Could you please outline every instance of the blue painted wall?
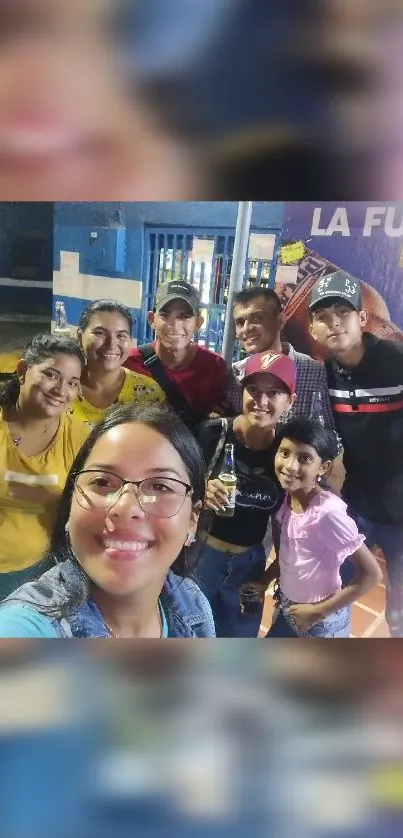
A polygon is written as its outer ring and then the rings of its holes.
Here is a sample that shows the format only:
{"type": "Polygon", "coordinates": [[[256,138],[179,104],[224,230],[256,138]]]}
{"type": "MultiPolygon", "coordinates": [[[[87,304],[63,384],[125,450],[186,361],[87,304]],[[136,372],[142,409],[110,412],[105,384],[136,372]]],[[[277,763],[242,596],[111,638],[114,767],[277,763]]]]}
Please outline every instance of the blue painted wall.
{"type": "MultiPolygon", "coordinates": [[[[80,253],[80,269],[81,273],[111,278],[142,280],[144,259],[145,231],[154,228],[188,228],[235,231],[238,206],[237,202],[218,202],[56,203],[0,203],[0,313],[42,313],[52,311],[52,290],[35,287],[35,278],[25,278],[28,283],[10,287],[1,284],[1,278],[17,278],[13,267],[19,254],[19,242],[31,237],[38,241],[38,280],[52,282],[53,270],[60,269],[60,250],[80,253]],[[97,233],[97,239],[91,238],[91,233],[97,233]]],[[[283,222],[284,204],[270,202],[254,202],[251,229],[269,231],[280,231],[283,222]]],[[[68,303],[72,322],[75,322],[85,302],[82,297],[68,303]]]]}
{"type": "MultiPolygon", "coordinates": [[[[33,237],[40,241],[38,279],[52,282],[52,270],[60,268],[60,250],[80,252],[80,272],[110,278],[142,280],[143,272],[145,232],[148,228],[169,227],[234,230],[238,206],[236,202],[206,202],[68,203],[4,203],[0,204],[0,314],[11,312],[50,312],[52,308],[52,291],[35,287],[7,287],[1,284],[1,278],[13,277],[13,264],[18,256],[18,237],[33,237]],[[99,233],[95,243],[91,243],[91,232],[99,233]]],[[[369,239],[361,236],[367,204],[349,202],[347,206],[351,235],[312,236],[311,225],[315,203],[254,202],[251,229],[278,232],[282,230],[284,237],[306,239],[317,251],[371,284],[384,296],[393,318],[400,327],[403,322],[403,298],[401,291],[403,256],[403,234],[393,237],[386,235],[383,226],[374,229],[369,239]]],[[[72,304],[67,301],[74,323],[83,307],[83,298],[77,298],[72,304]]],[[[335,208],[335,204],[323,204],[322,224],[328,223],[335,208]]],[[[396,226],[400,225],[403,207],[400,203],[396,209],[396,226]]]]}
{"type": "MultiPolygon", "coordinates": [[[[108,227],[131,226],[139,226],[143,224],[182,226],[187,224],[191,226],[234,226],[236,222],[238,202],[152,202],[118,203],[104,202],[90,203],[84,202],[56,203],[54,210],[55,225],[76,226],[91,225],[108,227]]],[[[262,227],[272,224],[277,227],[282,222],[285,204],[277,202],[254,202],[252,223],[262,227]]]]}
{"type": "MultiPolygon", "coordinates": [[[[236,226],[238,204],[234,202],[147,202],[125,203],[56,203],[54,215],[55,232],[54,237],[54,266],[57,271],[60,266],[60,250],[80,251],[80,269],[82,273],[141,278],[145,226],[221,228],[230,229],[236,226]],[[125,257],[118,271],[113,263],[116,232],[122,228],[126,228],[125,257]],[[90,232],[97,232],[99,236],[98,244],[91,244],[90,232]]],[[[282,225],[285,204],[277,202],[254,202],[251,228],[258,230],[279,229],[282,225]]]]}
{"type": "MultiPolygon", "coordinates": [[[[113,278],[142,280],[145,251],[145,231],[151,228],[190,228],[208,230],[235,230],[238,208],[238,202],[137,202],[133,203],[56,203],[54,210],[54,269],[60,270],[60,251],[77,251],[80,257],[79,266],[81,274],[111,277],[111,297],[113,297],[113,278]],[[96,233],[96,238],[90,236],[96,233]]],[[[280,232],[282,225],[285,204],[270,202],[255,202],[253,206],[252,230],[273,231],[280,232]]],[[[74,298],[65,298],[69,322],[75,325],[86,300],[74,298]]],[[[135,320],[139,320],[141,313],[138,309],[132,309],[135,320]]]]}

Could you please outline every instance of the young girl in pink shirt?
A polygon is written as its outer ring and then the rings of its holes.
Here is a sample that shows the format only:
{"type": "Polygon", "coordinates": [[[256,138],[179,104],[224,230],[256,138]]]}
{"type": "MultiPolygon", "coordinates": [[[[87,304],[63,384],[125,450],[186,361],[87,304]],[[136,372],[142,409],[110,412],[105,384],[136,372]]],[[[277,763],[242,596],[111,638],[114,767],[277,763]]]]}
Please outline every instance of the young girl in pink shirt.
{"type": "Polygon", "coordinates": [[[354,521],[347,513],[346,504],[336,495],[326,489],[324,481],[331,469],[337,450],[334,433],[311,420],[294,420],[283,426],[276,439],[275,469],[278,480],[287,494],[277,514],[273,528],[277,559],[268,569],[265,576],[265,585],[277,577],[278,583],[275,596],[277,605],[272,626],[267,637],[297,636],[302,637],[349,637],[351,605],[382,579],[377,562],[364,543],[364,536],[360,534],[354,521]],[[340,567],[349,556],[356,566],[356,575],[349,585],[342,589],[340,567]]]}

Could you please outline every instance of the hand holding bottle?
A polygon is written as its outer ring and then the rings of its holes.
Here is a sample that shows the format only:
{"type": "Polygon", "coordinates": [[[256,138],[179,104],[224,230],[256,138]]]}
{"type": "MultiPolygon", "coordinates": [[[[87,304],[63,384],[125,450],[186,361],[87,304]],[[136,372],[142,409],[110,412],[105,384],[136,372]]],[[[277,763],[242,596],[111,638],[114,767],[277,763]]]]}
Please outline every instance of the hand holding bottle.
{"type": "Polygon", "coordinates": [[[207,484],[206,499],[205,506],[209,509],[216,513],[225,512],[228,506],[228,493],[226,488],[222,482],[218,479],[209,480],[207,484]]]}

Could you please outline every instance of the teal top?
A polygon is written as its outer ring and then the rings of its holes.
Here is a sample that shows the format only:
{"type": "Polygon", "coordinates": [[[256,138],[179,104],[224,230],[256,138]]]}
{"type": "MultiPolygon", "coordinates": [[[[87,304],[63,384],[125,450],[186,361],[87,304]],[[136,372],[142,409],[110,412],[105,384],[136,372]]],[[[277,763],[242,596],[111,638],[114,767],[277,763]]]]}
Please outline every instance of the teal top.
{"type": "MultiPolygon", "coordinates": [[[[3,606],[0,610],[0,638],[55,638],[60,636],[53,626],[49,618],[37,611],[31,606],[14,603],[10,603],[3,606]]],[[[159,606],[161,618],[162,629],[161,638],[169,638],[169,624],[165,610],[159,601],[159,606]]]]}
{"type": "Polygon", "coordinates": [[[32,606],[10,603],[3,606],[0,610],[0,638],[54,638],[59,637],[49,618],[37,611],[32,606]]]}

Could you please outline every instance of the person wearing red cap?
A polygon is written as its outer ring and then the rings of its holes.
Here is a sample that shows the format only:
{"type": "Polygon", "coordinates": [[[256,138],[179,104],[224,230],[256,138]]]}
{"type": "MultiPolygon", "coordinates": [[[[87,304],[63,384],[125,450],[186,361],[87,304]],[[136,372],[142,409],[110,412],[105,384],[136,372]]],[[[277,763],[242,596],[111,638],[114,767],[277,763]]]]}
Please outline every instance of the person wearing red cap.
{"type": "Polygon", "coordinates": [[[321,413],[322,424],[331,428],[335,428],[326,383],[326,372],[323,364],[304,353],[296,351],[292,345],[282,339],[282,331],[285,324],[285,320],[280,299],[273,289],[253,286],[242,290],[235,295],[233,313],[236,337],[247,357],[234,363],[233,368],[235,383],[230,384],[228,398],[232,415],[237,415],[242,409],[242,397],[240,383],[243,377],[248,356],[266,351],[283,353],[295,361],[297,380],[296,389],[298,397],[287,419],[300,418],[308,419],[321,413]]]}
{"type": "Polygon", "coordinates": [[[291,409],[295,400],[296,366],[293,360],[281,353],[263,352],[252,356],[248,359],[242,384],[243,396],[243,413],[232,419],[217,419],[205,421],[197,427],[195,432],[208,464],[207,508],[215,513],[210,532],[198,531],[200,557],[193,576],[209,600],[213,612],[217,637],[256,637],[259,631],[263,609],[263,600],[251,615],[241,612],[239,601],[239,590],[243,584],[260,580],[265,570],[266,555],[263,543],[270,517],[275,513],[282,501],[283,492],[275,474],[273,453],[276,425],[280,418],[291,409]],[[223,465],[225,444],[233,444],[237,484],[234,516],[220,517],[216,514],[225,510],[228,499],[227,490],[218,477],[223,465]]]}

